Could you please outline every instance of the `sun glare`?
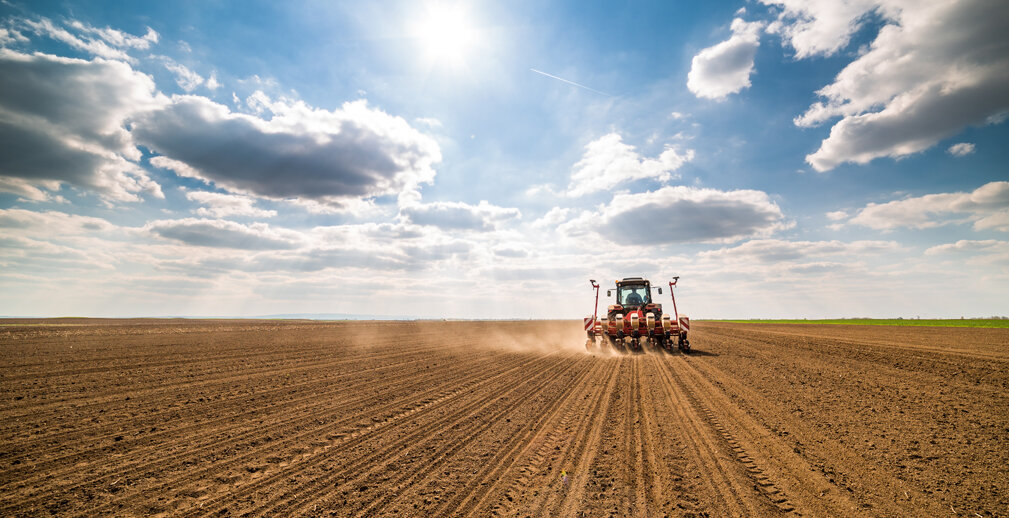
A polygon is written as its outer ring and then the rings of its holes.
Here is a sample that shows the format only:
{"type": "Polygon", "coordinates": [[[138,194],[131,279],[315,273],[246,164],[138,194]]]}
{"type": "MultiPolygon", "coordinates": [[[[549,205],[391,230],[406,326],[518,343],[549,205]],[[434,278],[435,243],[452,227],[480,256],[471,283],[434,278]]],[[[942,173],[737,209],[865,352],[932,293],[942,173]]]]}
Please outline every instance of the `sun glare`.
{"type": "Polygon", "coordinates": [[[477,41],[477,33],[466,11],[458,6],[435,5],[428,8],[424,16],[418,23],[416,34],[421,43],[426,58],[434,64],[456,67],[463,65],[470,52],[477,41]]]}

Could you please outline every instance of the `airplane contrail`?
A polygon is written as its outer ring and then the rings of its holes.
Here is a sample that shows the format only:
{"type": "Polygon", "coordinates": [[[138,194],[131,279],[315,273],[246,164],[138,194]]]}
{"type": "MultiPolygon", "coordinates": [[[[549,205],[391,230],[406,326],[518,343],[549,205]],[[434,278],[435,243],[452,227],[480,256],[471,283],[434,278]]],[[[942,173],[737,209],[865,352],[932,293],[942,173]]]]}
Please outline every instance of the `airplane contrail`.
{"type": "Polygon", "coordinates": [[[530,71],[540,74],[547,77],[552,78],[577,87],[581,88],[606,96],[612,97],[612,95],[592,88],[557,76],[538,70],[534,68],[530,68],[530,71]]]}

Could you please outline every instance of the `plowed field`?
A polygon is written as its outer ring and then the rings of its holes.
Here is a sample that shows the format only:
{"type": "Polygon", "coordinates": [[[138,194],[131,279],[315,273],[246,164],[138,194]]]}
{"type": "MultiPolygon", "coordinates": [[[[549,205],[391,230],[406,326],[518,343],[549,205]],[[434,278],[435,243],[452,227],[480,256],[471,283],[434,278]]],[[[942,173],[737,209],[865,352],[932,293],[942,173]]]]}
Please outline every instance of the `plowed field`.
{"type": "Polygon", "coordinates": [[[481,516],[988,516],[1009,515],[1009,330],[695,323],[690,354],[587,354],[578,322],[396,322],[8,320],[0,329],[0,516],[190,515],[481,516]]]}

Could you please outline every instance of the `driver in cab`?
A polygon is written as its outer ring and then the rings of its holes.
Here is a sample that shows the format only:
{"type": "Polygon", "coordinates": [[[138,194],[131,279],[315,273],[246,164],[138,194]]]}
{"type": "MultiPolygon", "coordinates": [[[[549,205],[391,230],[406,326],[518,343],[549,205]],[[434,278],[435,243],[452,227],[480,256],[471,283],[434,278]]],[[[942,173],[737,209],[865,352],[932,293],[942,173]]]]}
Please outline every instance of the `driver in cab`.
{"type": "Polygon", "coordinates": [[[641,288],[634,288],[632,292],[625,298],[625,305],[636,306],[640,306],[643,302],[643,298],[640,293],[641,288]]]}

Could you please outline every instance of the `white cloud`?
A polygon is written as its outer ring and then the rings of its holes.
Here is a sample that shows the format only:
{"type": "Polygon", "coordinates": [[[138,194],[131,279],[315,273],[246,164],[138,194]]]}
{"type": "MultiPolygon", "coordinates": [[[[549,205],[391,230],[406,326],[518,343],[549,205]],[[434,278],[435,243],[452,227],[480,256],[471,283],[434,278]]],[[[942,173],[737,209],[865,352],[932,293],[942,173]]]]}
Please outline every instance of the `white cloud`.
{"type": "Polygon", "coordinates": [[[1009,242],[996,240],[959,240],[958,242],[939,245],[928,248],[925,253],[931,255],[956,251],[984,251],[997,250],[1009,252],[1009,242]]]}
{"type": "Polygon", "coordinates": [[[788,226],[779,207],[763,191],[747,190],[724,191],[682,186],[667,186],[655,191],[636,194],[618,194],[598,212],[584,212],[578,217],[560,226],[561,230],[573,236],[596,233],[615,243],[625,245],[648,245],[693,242],[731,242],[750,237],[765,236],[788,226]]]}
{"type": "Polygon", "coordinates": [[[997,115],[1009,109],[1009,39],[1004,37],[1009,29],[1009,4],[995,0],[942,1],[884,0],[854,2],[763,0],[785,8],[772,30],[781,33],[796,50],[797,58],[835,53],[847,45],[851,36],[874,13],[886,22],[870,46],[838,74],[833,82],[817,92],[825,101],[815,103],[794,122],[801,127],[814,126],[840,116],[818,150],[805,158],[819,172],[830,170],[845,162],[863,164],[880,157],[900,157],[922,151],[970,126],[997,123],[997,115]]]}
{"type": "Polygon", "coordinates": [[[859,210],[849,223],[881,230],[889,230],[901,227],[918,228],[928,228],[957,223],[973,222],[974,230],[992,229],[1009,232],[1009,182],[1001,181],[986,184],[971,192],[940,193],[908,198],[880,204],[872,203],[859,210]]]}
{"type": "Polygon", "coordinates": [[[0,46],[6,46],[11,44],[28,42],[30,40],[15,29],[4,28],[0,28],[0,46]]]}
{"type": "Polygon", "coordinates": [[[46,191],[56,191],[60,189],[60,182],[56,181],[30,181],[26,179],[3,176],[0,176],[0,192],[5,192],[14,194],[19,196],[21,200],[32,202],[61,201],[67,201],[62,196],[56,195],[46,191]]]}
{"type": "Polygon", "coordinates": [[[27,19],[18,20],[20,26],[37,35],[47,37],[63,43],[78,50],[103,58],[131,62],[135,61],[126,51],[132,49],[144,50],[149,48],[152,43],[157,43],[159,34],[148,26],[145,36],[134,36],[127,33],[109,28],[97,28],[75,20],[70,21],[67,28],[61,27],[44,17],[35,20],[27,19]]]}
{"type": "Polygon", "coordinates": [[[91,35],[100,39],[117,48],[133,48],[143,50],[149,49],[151,45],[159,42],[159,34],[149,26],[144,36],[135,36],[109,27],[101,28],[97,28],[76,20],[72,20],[68,25],[82,33],[91,35]]]}
{"type": "Polygon", "coordinates": [[[858,30],[866,15],[881,6],[879,0],[760,0],[765,4],[783,7],[777,21],[768,26],[768,32],[781,35],[786,42],[793,47],[799,59],[820,55],[831,55],[847,46],[852,35],[858,30]]]}
{"type": "Polygon", "coordinates": [[[164,66],[175,75],[177,84],[186,92],[190,92],[203,85],[205,81],[203,77],[189,68],[170,59],[165,59],[164,66]]]}
{"type": "Polygon", "coordinates": [[[948,148],[947,152],[954,156],[960,157],[968,155],[974,153],[975,149],[975,144],[971,143],[963,142],[961,143],[953,144],[948,148]]]}
{"type": "Polygon", "coordinates": [[[206,206],[198,208],[195,212],[197,215],[218,218],[222,218],[230,216],[259,217],[272,217],[277,215],[277,211],[254,208],[255,200],[247,196],[201,191],[191,191],[186,193],[186,198],[206,206]]]}
{"type": "Polygon", "coordinates": [[[830,212],[827,212],[826,215],[827,218],[832,221],[839,221],[847,218],[848,216],[847,212],[843,211],[834,211],[830,212]]]}
{"type": "Polygon", "coordinates": [[[414,120],[419,124],[426,126],[430,128],[440,128],[443,126],[440,120],[436,118],[430,117],[421,117],[414,120]]]}
{"type": "Polygon", "coordinates": [[[193,246],[228,248],[246,250],[267,250],[290,249],[298,247],[303,239],[301,234],[285,229],[274,228],[262,223],[245,225],[227,220],[186,218],[178,220],[160,220],[149,222],[143,229],[151,234],[193,246]]]}
{"type": "Polygon", "coordinates": [[[572,209],[559,207],[554,207],[542,217],[534,221],[531,225],[535,228],[553,228],[567,220],[572,209]]]}
{"type": "Polygon", "coordinates": [[[218,89],[221,85],[218,81],[215,73],[211,73],[210,77],[206,81],[205,86],[210,90],[214,90],[218,89]]]}
{"type": "Polygon", "coordinates": [[[440,148],[434,140],[411,127],[402,119],[368,107],[365,101],[347,102],[338,110],[315,109],[302,102],[273,101],[261,94],[256,100],[257,106],[273,115],[268,119],[232,112],[225,106],[197,96],[176,96],[163,109],[144,113],[134,118],[132,133],[138,141],[170,160],[159,161],[156,165],[168,167],[185,176],[194,176],[228,190],[267,198],[300,200],[340,208],[358,199],[399,193],[434,180],[433,165],[441,160],[440,148]]]}
{"type": "Polygon", "coordinates": [[[874,252],[891,251],[898,248],[897,243],[890,241],[857,241],[853,242],[829,241],[790,241],[774,239],[765,239],[761,240],[752,240],[734,247],[698,253],[698,257],[733,262],[750,262],[773,263],[841,255],[857,255],[874,252]]]}
{"type": "Polygon", "coordinates": [[[956,242],[934,246],[927,249],[924,254],[931,256],[938,256],[958,254],[977,257],[977,259],[967,261],[972,263],[1009,265],[1009,241],[989,240],[960,240],[956,242]]]}
{"type": "Polygon", "coordinates": [[[980,230],[991,229],[1005,232],[1009,232],[1009,210],[1004,210],[985,216],[975,221],[973,225],[976,230],[980,230]]]}
{"type": "Polygon", "coordinates": [[[521,217],[520,211],[515,208],[506,208],[496,206],[482,200],[477,206],[461,202],[436,202],[424,204],[411,204],[401,207],[401,211],[413,224],[434,226],[445,229],[487,231],[495,229],[500,223],[521,217]]]}
{"type": "Polygon", "coordinates": [[[736,93],[750,86],[750,77],[754,67],[754,59],[759,43],[760,33],[763,26],[762,22],[748,22],[736,17],[731,24],[732,36],[727,40],[702,50],[693,58],[691,69],[688,75],[687,87],[699,98],[722,99],[731,94],[736,93]]]}
{"type": "Polygon", "coordinates": [[[74,236],[99,232],[109,232],[121,229],[103,219],[94,217],[76,215],[55,211],[39,212],[13,208],[11,209],[0,209],[0,228],[4,229],[2,234],[51,238],[59,236],[74,236]]]}
{"type": "Polygon", "coordinates": [[[0,172],[5,190],[34,198],[32,189],[56,190],[63,183],[97,192],[107,200],[138,201],[141,191],[161,198],[160,187],[135,163],[141,156],[124,124],[128,117],[140,110],[153,109],[163,101],[155,92],[154,84],[148,76],[137,72],[125,63],[100,59],[90,61],[39,54],[28,55],[0,48],[0,142],[0,172]]]}
{"type": "Polygon", "coordinates": [[[694,152],[688,149],[682,153],[668,146],[657,158],[643,158],[636,152],[634,146],[623,143],[621,135],[614,133],[610,133],[586,145],[584,154],[580,161],[575,164],[568,190],[568,196],[579,196],[598,191],[605,191],[625,182],[638,179],[651,178],[664,182],[672,178],[671,172],[679,168],[694,157],[694,152]]]}

